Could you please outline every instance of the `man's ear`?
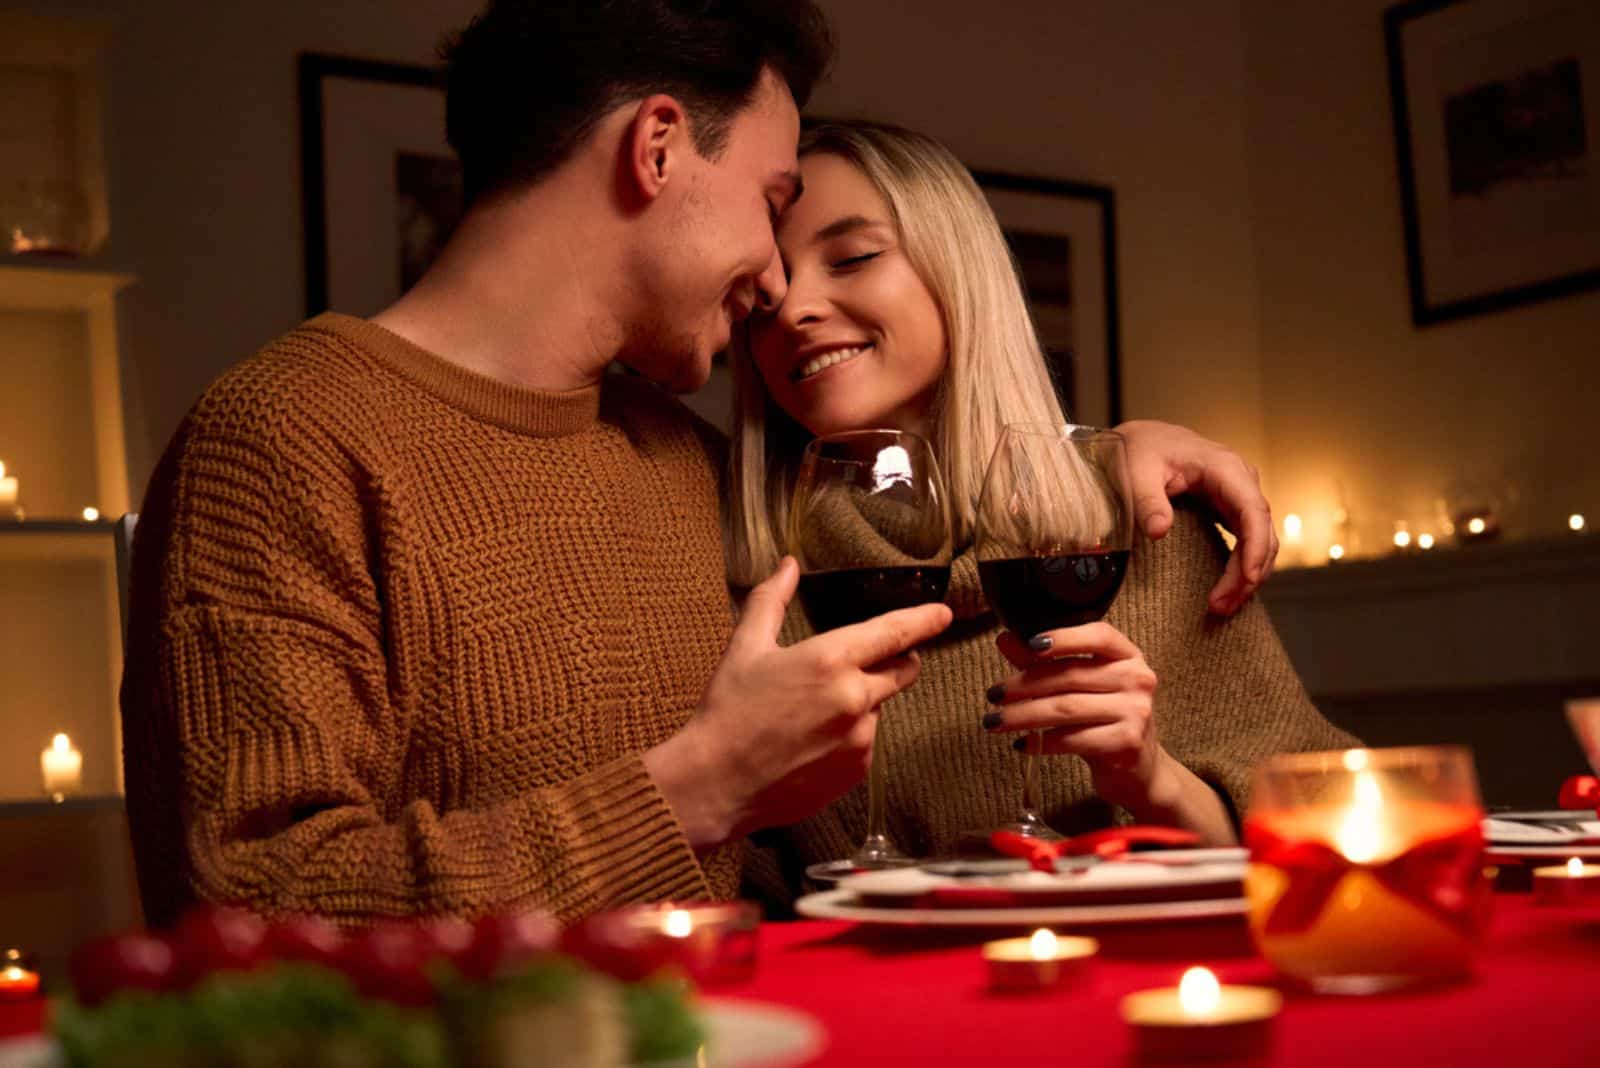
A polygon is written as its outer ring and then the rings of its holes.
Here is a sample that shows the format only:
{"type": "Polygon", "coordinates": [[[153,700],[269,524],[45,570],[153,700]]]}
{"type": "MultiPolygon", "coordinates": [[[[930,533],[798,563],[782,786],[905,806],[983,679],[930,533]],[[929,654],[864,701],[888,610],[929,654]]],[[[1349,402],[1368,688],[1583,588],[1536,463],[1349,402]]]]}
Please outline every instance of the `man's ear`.
{"type": "Polygon", "coordinates": [[[628,129],[626,165],[624,169],[637,193],[646,200],[655,200],[675,176],[685,152],[692,151],[685,109],[673,96],[656,93],[640,103],[628,129]]]}

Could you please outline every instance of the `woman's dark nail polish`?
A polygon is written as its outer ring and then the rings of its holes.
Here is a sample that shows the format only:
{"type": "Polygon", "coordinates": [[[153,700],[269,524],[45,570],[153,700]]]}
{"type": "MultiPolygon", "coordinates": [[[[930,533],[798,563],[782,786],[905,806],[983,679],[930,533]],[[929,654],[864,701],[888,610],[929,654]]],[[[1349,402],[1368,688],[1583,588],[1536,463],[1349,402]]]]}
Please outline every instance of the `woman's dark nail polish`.
{"type": "Polygon", "coordinates": [[[997,711],[992,711],[985,714],[982,718],[982,726],[987,730],[992,730],[1000,726],[1003,720],[1002,714],[997,711]]]}
{"type": "Polygon", "coordinates": [[[1005,688],[1003,684],[995,684],[988,689],[985,696],[990,704],[1000,704],[1003,700],[1005,696],[1005,688]]]}
{"type": "Polygon", "coordinates": [[[1027,737],[1019,737],[1012,742],[1012,747],[1017,753],[1026,752],[1028,741],[1027,737]]]}
{"type": "Polygon", "coordinates": [[[1049,636],[1040,634],[1035,636],[1028,641],[1028,647],[1035,652],[1042,652],[1047,651],[1051,648],[1053,644],[1052,640],[1049,636]]]}

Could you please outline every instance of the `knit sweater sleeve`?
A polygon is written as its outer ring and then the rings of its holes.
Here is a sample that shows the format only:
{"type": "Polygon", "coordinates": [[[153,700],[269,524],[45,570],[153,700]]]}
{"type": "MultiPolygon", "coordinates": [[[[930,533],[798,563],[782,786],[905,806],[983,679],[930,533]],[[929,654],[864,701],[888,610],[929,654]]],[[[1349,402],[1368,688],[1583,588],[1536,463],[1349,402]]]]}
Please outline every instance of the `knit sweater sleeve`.
{"type": "Polygon", "coordinates": [[[422,639],[390,630],[385,603],[390,596],[419,595],[401,551],[376,559],[385,492],[339,439],[296,413],[276,412],[268,425],[192,417],[153,480],[135,546],[134,634],[123,696],[130,813],[148,919],[168,923],[195,899],[242,902],[267,912],[315,912],[350,921],[423,912],[477,913],[504,907],[545,907],[566,918],[625,901],[711,896],[707,877],[674,814],[634,753],[485,805],[447,809],[399,788],[428,687],[403,675],[395,643],[422,639]]]}
{"type": "Polygon", "coordinates": [[[1230,618],[1207,615],[1207,594],[1226,561],[1226,551],[1214,527],[1193,507],[1176,508],[1174,525],[1162,542],[1140,545],[1144,561],[1137,580],[1140,598],[1158,607],[1149,620],[1156,626],[1145,652],[1159,678],[1155,716],[1160,739],[1172,755],[1222,794],[1236,820],[1247,810],[1252,776],[1259,763],[1275,753],[1347,748],[1360,743],[1328,722],[1311,702],[1258,596],[1230,618]]]}

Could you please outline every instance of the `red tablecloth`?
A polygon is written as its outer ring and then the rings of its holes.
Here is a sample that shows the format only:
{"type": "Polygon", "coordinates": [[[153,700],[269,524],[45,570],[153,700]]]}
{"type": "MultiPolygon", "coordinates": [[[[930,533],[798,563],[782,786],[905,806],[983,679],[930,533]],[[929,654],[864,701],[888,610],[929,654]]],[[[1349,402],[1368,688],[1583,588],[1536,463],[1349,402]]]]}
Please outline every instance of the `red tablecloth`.
{"type": "MultiPolygon", "coordinates": [[[[999,995],[988,992],[978,944],[920,932],[862,928],[838,921],[764,925],[760,969],[753,980],[711,993],[790,1005],[815,1015],[829,1031],[829,1045],[817,1065],[1073,1065],[1128,1064],[1132,1038],[1117,1009],[1121,996],[1138,989],[1175,985],[1185,967],[1199,963],[1212,968],[1224,982],[1273,984],[1272,971],[1254,952],[1242,921],[1085,932],[1102,938],[1102,955],[1086,983],[1068,990],[1030,995],[999,995]]],[[[1501,894],[1475,978],[1446,987],[1370,997],[1323,997],[1288,991],[1267,1064],[1378,1068],[1385,1065],[1523,1068],[1600,1065],[1600,910],[1585,914],[1535,907],[1526,895],[1501,894]]]]}

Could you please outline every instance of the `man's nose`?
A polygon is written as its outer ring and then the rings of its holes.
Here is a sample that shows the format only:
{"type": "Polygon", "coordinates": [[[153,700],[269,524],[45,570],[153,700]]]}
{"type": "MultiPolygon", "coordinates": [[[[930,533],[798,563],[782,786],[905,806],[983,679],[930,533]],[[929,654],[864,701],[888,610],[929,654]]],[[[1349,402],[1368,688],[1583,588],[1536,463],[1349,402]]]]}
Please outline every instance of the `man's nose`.
{"type": "Polygon", "coordinates": [[[771,313],[782,303],[787,292],[787,279],[781,257],[775,248],[771,259],[766,267],[756,279],[756,287],[757,309],[771,313]]]}

